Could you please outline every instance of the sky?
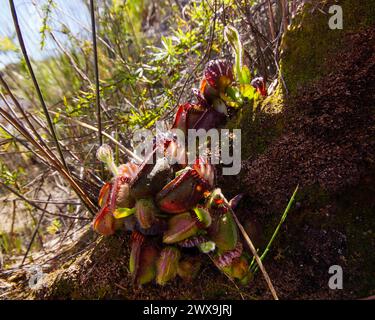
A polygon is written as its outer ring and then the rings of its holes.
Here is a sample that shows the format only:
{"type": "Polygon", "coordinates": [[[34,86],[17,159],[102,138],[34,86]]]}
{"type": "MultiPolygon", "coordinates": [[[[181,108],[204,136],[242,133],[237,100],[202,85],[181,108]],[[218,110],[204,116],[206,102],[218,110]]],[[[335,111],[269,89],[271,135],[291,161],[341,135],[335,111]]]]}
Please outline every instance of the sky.
{"type": "MultiPolygon", "coordinates": [[[[36,60],[40,60],[49,56],[59,54],[52,39],[46,39],[46,45],[42,50],[40,45],[41,39],[40,29],[42,25],[42,18],[40,17],[41,9],[47,2],[47,0],[14,0],[16,10],[20,26],[28,53],[31,58],[36,60]]],[[[90,35],[86,29],[91,29],[90,17],[88,9],[83,0],[53,0],[56,5],[54,9],[48,24],[52,27],[52,30],[60,42],[67,45],[67,36],[60,32],[63,23],[79,38],[88,38],[90,35]]],[[[0,0],[0,38],[7,37],[11,38],[18,47],[18,41],[16,35],[8,0],[0,0]]],[[[21,55],[13,53],[0,51],[0,68],[4,67],[6,64],[19,61],[21,55]]]]}

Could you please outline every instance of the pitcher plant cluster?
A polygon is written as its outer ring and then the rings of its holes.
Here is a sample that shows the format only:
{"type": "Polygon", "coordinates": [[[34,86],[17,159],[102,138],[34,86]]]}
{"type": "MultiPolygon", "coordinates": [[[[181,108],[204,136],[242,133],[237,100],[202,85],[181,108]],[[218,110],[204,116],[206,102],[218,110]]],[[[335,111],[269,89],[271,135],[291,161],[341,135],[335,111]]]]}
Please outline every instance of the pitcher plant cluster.
{"type": "Polygon", "coordinates": [[[185,280],[191,280],[199,273],[203,254],[207,254],[216,266],[229,277],[246,285],[252,277],[250,254],[244,251],[237,225],[233,216],[239,197],[228,202],[216,184],[215,175],[215,168],[209,157],[196,156],[194,160],[188,150],[187,143],[176,138],[175,129],[187,135],[190,130],[209,130],[222,127],[226,123],[229,109],[243,106],[245,99],[251,99],[266,94],[265,84],[262,78],[251,79],[249,68],[242,65],[242,47],[237,30],[228,26],[225,31],[225,37],[233,49],[235,61],[234,65],[226,60],[212,60],[207,63],[198,89],[193,89],[193,99],[179,106],[176,112],[173,124],[168,132],[157,134],[142,162],[133,161],[116,166],[111,148],[107,145],[101,146],[97,152],[97,156],[113,174],[113,178],[102,186],[98,201],[100,208],[93,221],[93,230],[105,236],[110,236],[117,232],[131,232],[129,269],[135,286],[140,286],[152,281],[162,285],[178,276],[185,280]]]}

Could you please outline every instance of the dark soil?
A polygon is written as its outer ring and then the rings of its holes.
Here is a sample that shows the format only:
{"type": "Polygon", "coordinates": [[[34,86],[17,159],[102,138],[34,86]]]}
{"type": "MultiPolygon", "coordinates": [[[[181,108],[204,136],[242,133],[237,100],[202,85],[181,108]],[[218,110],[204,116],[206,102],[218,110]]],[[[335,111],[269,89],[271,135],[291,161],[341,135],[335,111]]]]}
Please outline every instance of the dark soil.
{"type": "Polygon", "coordinates": [[[333,71],[325,77],[302,89],[295,98],[290,99],[284,113],[284,130],[281,136],[259,157],[245,161],[244,171],[245,182],[252,214],[265,225],[281,215],[295,187],[299,183],[300,191],[295,209],[289,216],[279,244],[283,259],[278,262],[267,264],[280,295],[285,298],[305,298],[348,297],[355,298],[375,291],[375,239],[374,235],[375,221],[375,39],[375,28],[370,28],[359,33],[347,35],[343,49],[328,60],[326,67],[333,71]],[[328,290],[328,267],[334,264],[340,264],[344,269],[346,287],[341,293],[328,290]]]}
{"type": "Polygon", "coordinates": [[[297,184],[306,187],[317,185],[329,194],[337,194],[356,185],[374,169],[375,151],[375,115],[374,111],[375,95],[375,32],[373,28],[357,34],[348,35],[345,49],[332,57],[328,63],[333,71],[327,77],[302,90],[290,106],[287,106],[285,114],[285,130],[281,137],[261,156],[254,161],[245,163],[247,189],[251,191],[251,195],[261,203],[267,205],[268,211],[273,209],[280,210],[297,184]]]}

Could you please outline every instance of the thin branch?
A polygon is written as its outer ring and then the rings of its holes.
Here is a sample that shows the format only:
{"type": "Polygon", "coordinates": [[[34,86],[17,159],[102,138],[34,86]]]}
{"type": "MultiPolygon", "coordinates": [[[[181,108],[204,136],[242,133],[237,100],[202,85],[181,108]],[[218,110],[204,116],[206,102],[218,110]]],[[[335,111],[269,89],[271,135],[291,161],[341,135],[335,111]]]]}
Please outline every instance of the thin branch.
{"type": "Polygon", "coordinates": [[[268,0],[268,14],[270,29],[272,40],[274,40],[276,36],[275,27],[274,16],[272,6],[271,0],[268,0]]]}
{"type": "Polygon", "coordinates": [[[59,214],[48,211],[37,205],[32,201],[25,197],[13,188],[4,183],[1,179],[0,181],[0,184],[8,190],[13,193],[20,198],[32,206],[36,209],[39,210],[44,213],[48,214],[52,216],[64,217],[65,218],[81,220],[89,220],[89,219],[84,217],[78,216],[72,216],[63,214],[59,214]]]}
{"type": "MultiPolygon", "coordinates": [[[[58,5],[55,9],[65,16],[68,17],[75,22],[81,27],[85,30],[90,33],[92,33],[92,30],[81,22],[80,20],[69,14],[69,12],[62,10],[58,5]]],[[[127,66],[125,62],[119,54],[110,46],[108,42],[107,42],[102,38],[98,35],[96,35],[97,39],[112,53],[113,53],[116,59],[119,59],[122,64],[127,68],[127,66]]],[[[51,19],[61,23],[61,21],[57,19],[52,16],[51,19]]]]}
{"type": "Polygon", "coordinates": [[[82,188],[66,169],[62,166],[60,162],[49,153],[48,150],[44,149],[17,120],[12,117],[4,108],[0,108],[0,115],[10,124],[23,136],[35,147],[43,154],[50,163],[49,165],[59,172],[70,184],[73,189],[86,206],[92,215],[94,215],[97,209],[97,208],[82,188]]]}
{"type": "MultiPolygon", "coordinates": [[[[33,233],[30,241],[24,256],[22,261],[20,265],[20,267],[22,267],[25,261],[33,243],[35,239],[37,233],[41,224],[43,218],[45,214],[44,210],[41,215],[33,233]]],[[[46,210],[48,206],[48,201],[43,209],[46,210]]],[[[51,194],[49,194],[48,200],[51,198],[51,194]]]]}
{"type": "Polygon", "coordinates": [[[96,32],[95,15],[94,0],[90,0],[90,12],[91,16],[92,34],[93,47],[94,55],[94,60],[95,80],[96,102],[97,117],[98,127],[98,131],[99,143],[100,147],[103,143],[102,132],[102,124],[101,113],[100,98],[99,73],[98,62],[97,45],[96,36],[96,32]]]}
{"type": "MultiPolygon", "coordinates": [[[[7,94],[9,95],[12,100],[14,104],[22,115],[31,130],[38,139],[41,144],[47,149],[48,149],[48,147],[45,142],[39,134],[27,116],[21,105],[18,101],[9,87],[7,83],[0,72],[0,81],[7,94]]],[[[5,97],[1,92],[1,98],[2,98],[4,102],[9,108],[11,111],[12,109],[12,115],[13,113],[14,115],[13,110],[5,97]]],[[[19,117],[18,120],[20,120],[19,117]]]]}
{"type": "MultiPolygon", "coordinates": [[[[92,84],[90,80],[86,75],[79,67],[70,53],[65,49],[61,43],[57,38],[52,31],[53,30],[48,30],[48,32],[52,39],[53,39],[57,46],[63,54],[65,54],[69,61],[71,65],[76,72],[81,78],[82,80],[87,81],[91,86],[92,84]]],[[[39,16],[42,18],[43,16],[40,9],[39,9],[38,5],[35,0],[32,1],[32,2],[37,11],[39,16]]]]}
{"type": "MultiPolygon", "coordinates": [[[[66,200],[66,201],[51,200],[33,199],[28,199],[30,202],[35,203],[39,203],[44,204],[46,203],[58,205],[68,205],[77,206],[81,205],[81,202],[73,201],[66,200]]],[[[12,199],[0,198],[0,202],[1,201],[5,203],[6,202],[23,201],[23,199],[16,198],[12,199]]]]}
{"type": "MultiPolygon", "coordinates": [[[[72,158],[82,165],[83,165],[81,160],[77,157],[77,155],[72,152],[67,146],[63,144],[62,140],[68,139],[66,138],[64,139],[60,139],[59,143],[63,148],[65,152],[69,154],[72,158]]],[[[41,119],[40,119],[36,116],[31,113],[28,113],[29,116],[37,123],[43,128],[43,123],[41,119]]],[[[50,132],[45,128],[44,128],[47,134],[50,135],[50,132]]]]}
{"type": "Polygon", "coordinates": [[[229,204],[228,200],[222,195],[223,198],[227,204],[227,206],[233,216],[234,219],[239,228],[249,247],[259,267],[263,274],[265,280],[272,295],[275,300],[279,300],[276,291],[268,274],[250,238],[241,224],[236,215],[229,204]]]}
{"type": "Polygon", "coordinates": [[[50,130],[57,148],[59,154],[61,159],[61,161],[67,171],[69,172],[68,168],[65,161],[62,151],[60,147],[53,123],[52,122],[48,109],[46,105],[41,91],[36,78],[30,61],[28,55],[20,28],[14,2],[13,0],[9,0],[12,16],[17,35],[22,52],[27,66],[35,88],[36,90],[41,104],[50,130]]]}
{"type": "MultiPolygon", "coordinates": [[[[143,161],[143,160],[130,150],[122,145],[122,144],[110,135],[104,131],[102,131],[102,134],[114,143],[125,153],[134,160],[140,163],[143,161]]],[[[60,114],[60,117],[63,118],[71,120],[74,123],[88,129],[92,130],[96,132],[99,130],[95,127],[91,125],[76,119],[67,117],[67,116],[60,114]]],[[[51,113],[55,114],[55,112],[51,110],[51,113]]]]}
{"type": "MultiPolygon", "coordinates": [[[[12,136],[15,141],[19,143],[27,149],[28,151],[25,152],[30,152],[44,164],[47,166],[48,166],[48,164],[44,158],[28,146],[26,142],[18,138],[12,133],[4,126],[0,123],[0,128],[6,132],[8,134],[12,136]]],[[[6,154],[9,154],[9,152],[6,152],[6,154]]]]}

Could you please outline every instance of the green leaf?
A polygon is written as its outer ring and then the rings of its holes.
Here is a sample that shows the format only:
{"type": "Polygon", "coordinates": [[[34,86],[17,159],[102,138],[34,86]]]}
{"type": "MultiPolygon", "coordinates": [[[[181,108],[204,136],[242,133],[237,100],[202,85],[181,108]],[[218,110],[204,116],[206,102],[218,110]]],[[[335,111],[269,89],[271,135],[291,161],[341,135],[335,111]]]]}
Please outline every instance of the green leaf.
{"type": "Polygon", "coordinates": [[[241,94],[243,98],[246,98],[250,100],[254,98],[255,92],[255,88],[249,84],[244,84],[239,86],[240,90],[239,88],[241,94]]]}
{"type": "Polygon", "coordinates": [[[251,74],[249,68],[247,66],[243,66],[241,70],[241,84],[250,84],[251,82],[251,74]]]}
{"type": "Polygon", "coordinates": [[[57,233],[61,227],[62,226],[61,222],[57,219],[54,219],[51,224],[47,227],[47,232],[52,235],[57,233]]]}
{"type": "MultiPolygon", "coordinates": [[[[267,254],[270,250],[272,244],[277,235],[289,212],[294,201],[299,188],[299,185],[297,185],[290,199],[276,228],[274,232],[265,249],[260,257],[260,260],[263,261],[267,254]]],[[[254,265],[254,257],[250,265],[250,269],[254,270],[253,273],[255,273],[258,269],[258,265],[255,265],[256,266],[252,268],[254,265]]]]}
{"type": "Polygon", "coordinates": [[[117,208],[113,214],[116,219],[124,218],[129,216],[135,213],[135,208],[117,208]]]}
{"type": "Polygon", "coordinates": [[[55,115],[54,119],[53,117],[53,123],[56,124],[58,123],[60,116],[60,112],[57,112],[55,115]]]}
{"type": "Polygon", "coordinates": [[[17,51],[17,47],[16,46],[13,42],[9,37],[0,37],[0,51],[5,52],[13,52],[17,51]]]}
{"type": "Polygon", "coordinates": [[[226,90],[226,92],[227,96],[233,100],[234,101],[239,101],[237,100],[241,99],[241,94],[239,90],[237,88],[233,87],[228,87],[226,90]]]}

